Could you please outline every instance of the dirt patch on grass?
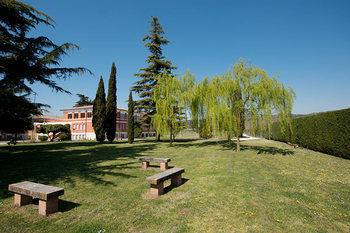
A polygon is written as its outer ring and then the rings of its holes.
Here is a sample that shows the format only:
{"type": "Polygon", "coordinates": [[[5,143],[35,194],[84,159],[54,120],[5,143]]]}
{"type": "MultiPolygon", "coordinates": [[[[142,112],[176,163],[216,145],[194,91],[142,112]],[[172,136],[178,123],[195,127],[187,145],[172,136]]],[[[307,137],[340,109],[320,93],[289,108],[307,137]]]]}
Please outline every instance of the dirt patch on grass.
{"type": "Polygon", "coordinates": [[[178,215],[183,216],[181,215],[185,215],[191,212],[191,209],[187,208],[185,208],[181,210],[178,212],[178,215]]]}

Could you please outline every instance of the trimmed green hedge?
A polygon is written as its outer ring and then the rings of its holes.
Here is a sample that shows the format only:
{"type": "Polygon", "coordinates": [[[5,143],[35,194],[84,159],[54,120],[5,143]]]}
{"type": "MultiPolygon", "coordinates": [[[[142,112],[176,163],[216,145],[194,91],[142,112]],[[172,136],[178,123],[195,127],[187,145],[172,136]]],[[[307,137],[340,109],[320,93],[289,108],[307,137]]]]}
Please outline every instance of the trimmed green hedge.
{"type": "Polygon", "coordinates": [[[39,136],[38,139],[43,142],[43,141],[47,141],[48,139],[48,137],[46,136],[39,136]]]}
{"type": "Polygon", "coordinates": [[[302,147],[334,155],[345,158],[350,159],[350,108],[337,111],[327,112],[305,117],[296,118],[292,120],[292,133],[288,132],[282,135],[278,121],[272,124],[272,139],[285,142],[290,142],[298,145],[302,147]]]}

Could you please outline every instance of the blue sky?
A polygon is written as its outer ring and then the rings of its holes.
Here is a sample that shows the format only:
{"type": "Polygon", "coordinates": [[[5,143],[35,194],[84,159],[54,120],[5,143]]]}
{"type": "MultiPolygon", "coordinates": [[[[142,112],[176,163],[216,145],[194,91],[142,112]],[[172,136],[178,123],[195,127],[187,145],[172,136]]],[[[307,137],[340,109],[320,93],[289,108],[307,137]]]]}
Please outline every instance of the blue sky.
{"type": "Polygon", "coordinates": [[[308,113],[350,108],[350,1],[332,0],[327,1],[317,0],[257,0],[233,1],[179,0],[175,1],[163,0],[116,1],[110,0],[92,1],[80,0],[68,1],[26,0],[25,2],[52,16],[56,22],[55,29],[40,25],[34,34],[47,36],[56,43],[72,42],[77,44],[83,49],[71,53],[63,59],[62,65],[68,67],[82,66],[90,69],[95,75],[74,76],[68,79],[57,83],[74,94],[72,95],[57,93],[41,85],[34,84],[33,88],[38,94],[35,101],[52,105],[49,114],[61,116],[60,109],[72,107],[78,99],[75,94],[82,93],[94,99],[100,75],[104,78],[106,90],[112,62],[116,62],[117,70],[118,106],[127,107],[129,89],[137,79],[133,74],[146,65],[145,60],[149,54],[141,39],[148,32],[150,16],[157,16],[166,32],[165,37],[172,42],[164,48],[164,55],[179,67],[177,73],[184,74],[188,68],[200,81],[205,75],[212,77],[217,74],[221,75],[242,56],[264,69],[271,75],[280,74],[279,80],[295,90],[297,97],[292,113],[308,113]]]}

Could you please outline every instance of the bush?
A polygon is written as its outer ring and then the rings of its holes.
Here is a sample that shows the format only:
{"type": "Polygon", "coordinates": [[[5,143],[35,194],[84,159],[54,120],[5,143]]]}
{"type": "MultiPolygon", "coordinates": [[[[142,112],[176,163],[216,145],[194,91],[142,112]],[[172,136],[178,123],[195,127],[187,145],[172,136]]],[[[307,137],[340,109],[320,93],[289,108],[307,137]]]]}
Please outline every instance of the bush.
{"type": "Polygon", "coordinates": [[[142,132],[142,127],[140,122],[135,122],[134,125],[134,138],[137,138],[141,136],[142,132]]]}
{"type": "Polygon", "coordinates": [[[48,139],[48,137],[46,136],[39,136],[38,139],[43,142],[43,141],[47,141],[48,139]]]}
{"type": "Polygon", "coordinates": [[[62,134],[58,136],[59,141],[67,141],[71,140],[71,134],[67,133],[62,133],[62,134]]]}
{"type": "Polygon", "coordinates": [[[310,116],[297,118],[292,120],[292,132],[281,133],[280,127],[278,122],[273,123],[272,128],[272,139],[285,142],[290,142],[298,145],[302,147],[350,159],[350,108],[348,109],[322,113],[310,116]]]}

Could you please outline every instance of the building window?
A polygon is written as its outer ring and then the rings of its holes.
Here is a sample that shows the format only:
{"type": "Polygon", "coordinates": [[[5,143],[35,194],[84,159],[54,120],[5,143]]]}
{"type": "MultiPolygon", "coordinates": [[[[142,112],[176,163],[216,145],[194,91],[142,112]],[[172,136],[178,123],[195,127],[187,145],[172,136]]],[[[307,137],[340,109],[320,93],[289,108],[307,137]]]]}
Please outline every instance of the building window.
{"type": "Polygon", "coordinates": [[[68,114],[68,119],[72,119],[72,114],[68,114]]]}
{"type": "Polygon", "coordinates": [[[92,113],[90,112],[87,113],[87,118],[91,118],[92,117],[92,113]]]}
{"type": "Polygon", "coordinates": [[[85,118],[85,113],[81,113],[81,118],[85,118]]]}
{"type": "Polygon", "coordinates": [[[83,126],[83,130],[85,130],[85,123],[83,126]]]}
{"type": "Polygon", "coordinates": [[[78,113],[74,113],[74,119],[78,118],[78,113]]]}
{"type": "Polygon", "coordinates": [[[73,130],[75,130],[75,124],[73,124],[73,130]]]}

